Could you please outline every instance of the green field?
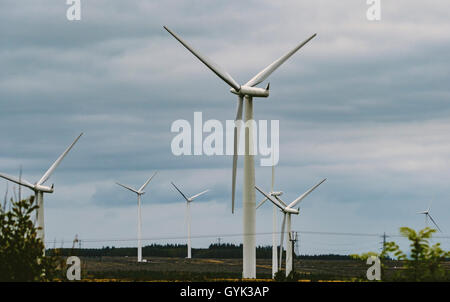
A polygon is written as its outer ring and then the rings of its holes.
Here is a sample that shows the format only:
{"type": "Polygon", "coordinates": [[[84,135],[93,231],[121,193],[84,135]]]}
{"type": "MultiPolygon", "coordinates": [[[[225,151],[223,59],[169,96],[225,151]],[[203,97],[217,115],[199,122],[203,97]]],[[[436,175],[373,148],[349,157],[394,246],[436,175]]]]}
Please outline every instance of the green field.
{"type": "MultiPolygon", "coordinates": [[[[242,259],[194,259],[159,257],[147,257],[147,263],[137,263],[135,257],[104,257],[81,257],[82,267],[82,279],[86,281],[158,281],[201,281],[240,280],[242,268],[242,259]]],[[[365,277],[368,266],[361,260],[328,260],[306,259],[295,259],[295,271],[301,274],[301,280],[308,281],[366,281],[365,277]]],[[[271,280],[271,259],[259,259],[257,263],[257,278],[271,280]]],[[[398,261],[388,261],[385,274],[391,274],[402,266],[398,261]]],[[[450,269],[450,263],[446,263],[447,268],[450,269]]]]}

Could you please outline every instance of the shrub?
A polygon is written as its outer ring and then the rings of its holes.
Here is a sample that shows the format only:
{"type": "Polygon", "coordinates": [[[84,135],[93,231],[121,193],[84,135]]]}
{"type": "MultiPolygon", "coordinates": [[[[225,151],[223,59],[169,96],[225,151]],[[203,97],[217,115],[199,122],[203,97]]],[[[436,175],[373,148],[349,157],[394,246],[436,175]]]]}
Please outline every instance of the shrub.
{"type": "Polygon", "coordinates": [[[450,252],[442,250],[439,243],[431,245],[429,241],[436,230],[427,227],[417,232],[409,227],[403,227],[399,229],[401,235],[409,239],[410,245],[409,257],[403,252],[395,242],[387,242],[381,254],[371,252],[360,255],[353,255],[355,258],[366,259],[371,256],[377,256],[381,259],[382,267],[382,275],[384,275],[385,268],[383,264],[383,260],[387,260],[391,253],[396,260],[403,262],[403,269],[392,276],[392,280],[383,279],[386,281],[411,281],[415,282],[424,281],[450,281],[450,274],[442,267],[441,263],[450,257],[450,252]]]}
{"type": "Polygon", "coordinates": [[[57,264],[55,258],[43,256],[44,245],[41,239],[37,238],[36,229],[31,219],[31,214],[38,208],[34,203],[34,197],[28,199],[16,201],[10,200],[10,209],[6,211],[6,198],[3,207],[0,207],[0,281],[17,281],[21,282],[30,281],[44,281],[53,280],[57,274],[57,264]]]}

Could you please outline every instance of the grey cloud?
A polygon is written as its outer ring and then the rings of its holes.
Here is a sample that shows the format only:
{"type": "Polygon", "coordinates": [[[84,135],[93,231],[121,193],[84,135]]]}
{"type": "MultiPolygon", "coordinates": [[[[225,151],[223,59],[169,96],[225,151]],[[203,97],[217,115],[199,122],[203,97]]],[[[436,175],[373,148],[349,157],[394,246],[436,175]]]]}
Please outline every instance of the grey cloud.
{"type": "MultiPolygon", "coordinates": [[[[347,231],[356,227],[362,231],[381,231],[380,220],[393,233],[399,227],[398,220],[419,227],[424,223],[414,213],[433,198],[438,214],[448,212],[446,174],[449,168],[448,119],[449,47],[447,1],[433,1],[425,9],[421,1],[391,1],[383,3],[382,21],[373,24],[365,20],[365,1],[332,2],[264,1],[166,1],[162,2],[82,1],[82,22],[65,21],[66,4],[52,1],[4,1],[0,17],[0,34],[5,41],[0,48],[0,171],[16,175],[21,164],[28,180],[33,181],[42,174],[78,133],[86,133],[48,182],[55,182],[56,192],[47,197],[50,236],[67,236],[84,227],[76,223],[77,215],[87,215],[86,229],[94,229],[99,221],[105,225],[91,236],[110,237],[128,234],[118,228],[109,234],[108,225],[133,223],[134,197],[115,187],[114,180],[137,185],[156,169],[161,171],[145,197],[146,205],[177,208],[183,205],[169,183],[174,181],[193,193],[206,187],[212,190],[198,205],[206,208],[199,217],[199,225],[206,225],[220,216],[223,225],[214,225],[217,232],[226,232],[228,222],[240,230],[240,216],[230,216],[231,157],[174,157],[170,151],[170,124],[177,119],[193,120],[193,111],[202,111],[205,119],[232,119],[235,114],[235,97],[222,82],[165,32],[161,25],[168,25],[205,54],[222,66],[240,82],[244,82],[300,41],[316,31],[319,36],[270,77],[271,95],[267,100],[256,100],[255,117],[263,119],[280,119],[281,153],[276,182],[290,201],[324,176],[329,180],[303,204],[305,215],[295,223],[298,228],[347,231]],[[72,222],[66,227],[56,227],[62,215],[68,215],[72,222]],[[207,215],[207,209],[225,212],[207,215]]],[[[270,185],[270,169],[257,166],[256,182],[267,189],[270,185]]],[[[262,219],[270,219],[271,210],[269,206],[261,212],[262,219]]],[[[444,230],[449,228],[443,215],[439,218],[444,230]]],[[[181,226],[165,232],[183,232],[181,226]]],[[[270,227],[258,222],[259,227],[270,231],[270,227]]],[[[314,238],[310,238],[309,250],[314,248],[314,238]]],[[[238,185],[243,180],[239,170],[238,185]]]]}

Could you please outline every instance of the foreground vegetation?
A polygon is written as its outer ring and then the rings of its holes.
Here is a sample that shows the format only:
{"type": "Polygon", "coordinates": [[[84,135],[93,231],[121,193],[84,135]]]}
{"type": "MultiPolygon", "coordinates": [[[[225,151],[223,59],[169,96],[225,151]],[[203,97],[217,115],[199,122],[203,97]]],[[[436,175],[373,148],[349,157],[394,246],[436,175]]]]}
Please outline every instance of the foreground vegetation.
{"type": "Polygon", "coordinates": [[[34,203],[34,197],[28,199],[15,201],[12,198],[9,202],[5,199],[3,205],[0,209],[0,281],[49,281],[59,276],[58,267],[58,259],[54,257],[44,257],[43,252],[44,244],[37,236],[36,230],[32,221],[31,216],[37,207],[34,203]]]}
{"type": "Polygon", "coordinates": [[[387,242],[384,247],[382,252],[379,254],[372,252],[366,253],[362,255],[353,255],[357,259],[366,259],[371,256],[376,256],[380,258],[381,262],[381,269],[384,276],[383,281],[406,281],[419,282],[442,281],[450,281],[450,270],[442,264],[450,257],[450,251],[446,251],[442,250],[439,243],[431,245],[430,240],[433,234],[437,230],[427,227],[417,232],[409,227],[401,227],[399,233],[410,241],[410,250],[406,253],[400,250],[399,246],[394,242],[387,242]],[[402,263],[402,269],[393,274],[386,274],[386,261],[392,258],[396,259],[402,263]]]}

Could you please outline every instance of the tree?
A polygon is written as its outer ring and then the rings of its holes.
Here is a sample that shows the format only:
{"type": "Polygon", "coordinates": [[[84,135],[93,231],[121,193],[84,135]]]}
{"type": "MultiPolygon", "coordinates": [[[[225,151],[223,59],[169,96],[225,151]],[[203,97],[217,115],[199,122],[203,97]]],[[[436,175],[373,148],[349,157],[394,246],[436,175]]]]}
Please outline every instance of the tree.
{"type": "Polygon", "coordinates": [[[46,257],[43,255],[44,245],[41,239],[37,238],[37,234],[36,229],[31,219],[32,213],[37,209],[37,205],[34,205],[34,196],[27,199],[15,201],[11,198],[9,210],[6,210],[6,197],[3,207],[0,207],[0,281],[17,281],[21,282],[28,281],[46,281],[53,280],[57,274],[57,260],[53,257],[46,257]]]}
{"type": "Polygon", "coordinates": [[[436,230],[427,227],[417,232],[411,228],[405,227],[400,227],[400,234],[410,240],[410,247],[409,256],[401,250],[395,242],[387,242],[382,252],[378,254],[371,252],[360,255],[351,255],[358,259],[366,259],[371,256],[377,256],[381,259],[382,267],[382,273],[384,276],[385,267],[382,261],[388,259],[391,253],[395,259],[403,262],[403,269],[396,273],[392,278],[393,281],[412,281],[416,282],[425,281],[446,281],[450,280],[450,273],[443,268],[441,263],[450,257],[450,251],[446,251],[442,250],[439,242],[431,246],[429,241],[436,230]]]}

